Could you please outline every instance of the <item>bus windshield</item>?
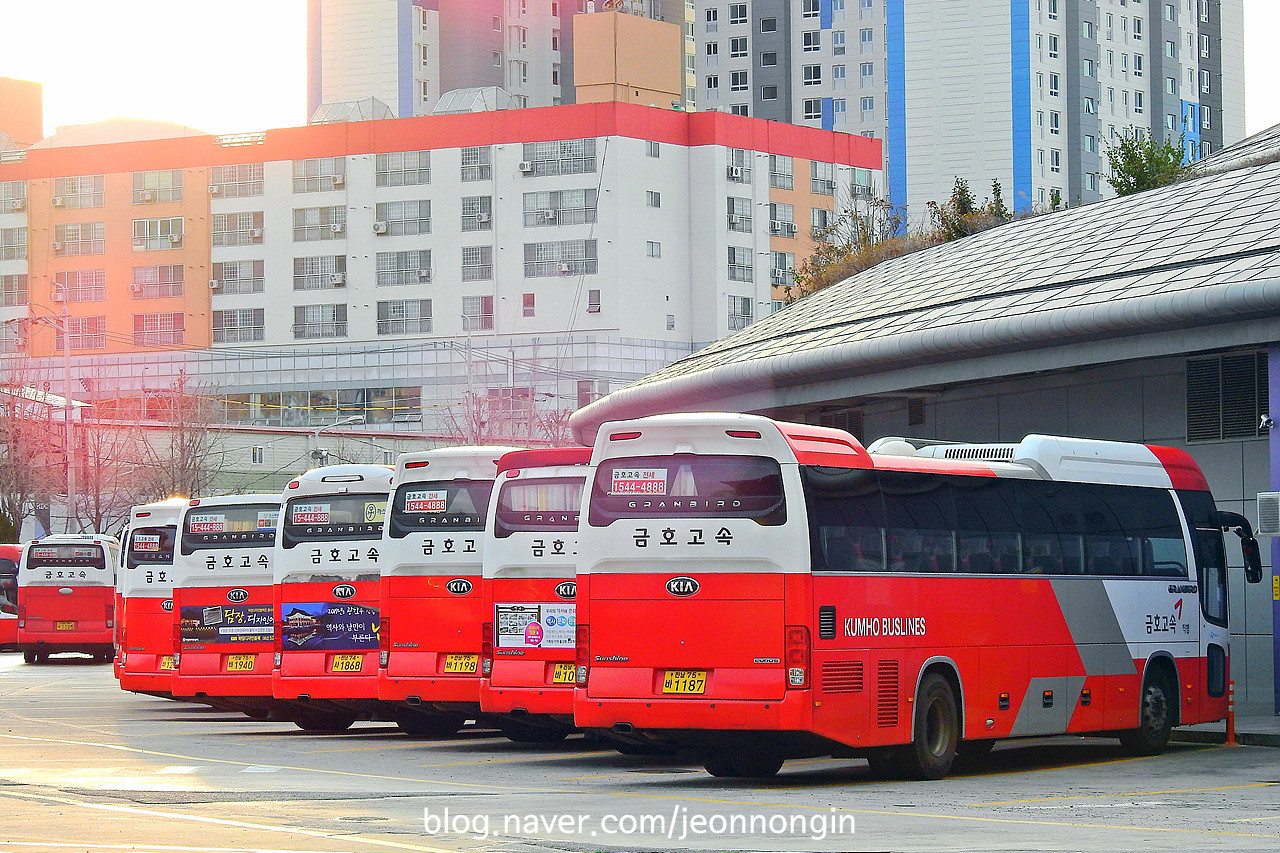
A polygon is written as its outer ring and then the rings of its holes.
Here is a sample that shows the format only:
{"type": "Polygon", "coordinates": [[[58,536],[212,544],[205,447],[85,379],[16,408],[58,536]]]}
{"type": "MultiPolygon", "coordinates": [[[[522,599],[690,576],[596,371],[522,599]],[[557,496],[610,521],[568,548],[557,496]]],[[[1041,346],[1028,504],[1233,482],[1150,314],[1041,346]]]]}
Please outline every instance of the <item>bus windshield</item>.
{"type": "Polygon", "coordinates": [[[311,496],[292,499],[287,503],[282,545],[287,549],[305,541],[361,540],[380,539],[387,501],[386,494],[344,494],[311,496]]]}
{"type": "Polygon", "coordinates": [[[392,506],[390,529],[390,538],[403,538],[413,532],[441,530],[460,531],[483,531],[489,499],[493,486],[492,480],[454,480],[450,481],[422,481],[403,484],[396,491],[392,506]]]}
{"type": "Polygon", "coordinates": [[[767,457],[677,454],[670,456],[638,457],[608,459],[600,463],[592,487],[590,502],[590,525],[607,526],[619,518],[654,517],[731,517],[751,519],[762,525],[782,525],[787,520],[780,465],[776,460],[767,457]]]}
{"type": "Polygon", "coordinates": [[[584,486],[583,478],[543,478],[504,481],[500,491],[495,516],[495,538],[505,538],[516,532],[577,531],[581,499],[584,486]]]}
{"type": "Polygon", "coordinates": [[[280,510],[279,504],[263,503],[259,504],[240,504],[192,508],[185,517],[181,540],[181,554],[188,555],[204,548],[217,548],[260,547],[273,545],[275,538],[275,530],[280,510]]]}
{"type": "Polygon", "coordinates": [[[162,564],[168,565],[172,563],[175,541],[175,531],[173,527],[165,526],[155,526],[151,527],[135,527],[130,534],[125,564],[130,568],[149,565],[162,564]]]}

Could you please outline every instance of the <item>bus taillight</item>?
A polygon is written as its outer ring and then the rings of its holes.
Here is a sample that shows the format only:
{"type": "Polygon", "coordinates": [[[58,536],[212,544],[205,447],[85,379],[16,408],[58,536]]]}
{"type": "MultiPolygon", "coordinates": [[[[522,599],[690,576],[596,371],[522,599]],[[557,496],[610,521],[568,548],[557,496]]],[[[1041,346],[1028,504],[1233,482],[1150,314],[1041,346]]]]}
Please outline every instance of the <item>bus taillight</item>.
{"type": "Polygon", "coordinates": [[[575,680],[577,685],[583,686],[587,684],[590,655],[589,626],[585,624],[577,624],[576,629],[576,667],[575,680]]]}
{"type": "Polygon", "coordinates": [[[482,626],[480,655],[481,673],[484,677],[489,677],[492,671],[494,649],[493,648],[493,622],[484,622],[482,626]]]}
{"type": "Polygon", "coordinates": [[[283,626],[277,622],[273,635],[274,655],[273,662],[274,668],[278,669],[282,667],[283,649],[283,626]]]}
{"type": "Polygon", "coordinates": [[[785,654],[785,659],[787,670],[787,688],[803,688],[807,686],[810,657],[810,642],[808,629],[804,626],[787,626],[785,630],[786,643],[785,654]]]}
{"type": "Polygon", "coordinates": [[[18,623],[18,627],[21,628],[25,627],[26,615],[26,604],[20,600],[17,609],[18,623]]]}
{"type": "Polygon", "coordinates": [[[388,616],[382,615],[379,620],[379,667],[384,669],[389,666],[389,656],[391,647],[390,630],[390,620],[388,616]]]}

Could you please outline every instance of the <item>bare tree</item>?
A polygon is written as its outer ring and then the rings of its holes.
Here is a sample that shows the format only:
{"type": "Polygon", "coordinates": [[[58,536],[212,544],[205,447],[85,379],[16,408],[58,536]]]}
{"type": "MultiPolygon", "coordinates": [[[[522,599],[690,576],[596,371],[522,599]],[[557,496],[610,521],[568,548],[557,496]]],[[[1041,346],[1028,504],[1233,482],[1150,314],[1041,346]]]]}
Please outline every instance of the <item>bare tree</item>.
{"type": "MultiPolygon", "coordinates": [[[[24,520],[36,512],[38,507],[47,507],[51,496],[65,490],[65,454],[62,423],[53,421],[53,403],[48,392],[41,390],[38,374],[6,364],[6,382],[0,389],[0,541],[18,542],[24,520]]],[[[47,513],[43,522],[48,523],[47,513]]]]}
{"type": "Polygon", "coordinates": [[[154,443],[145,478],[145,491],[153,498],[172,496],[195,496],[207,492],[217,478],[223,454],[217,452],[218,437],[211,427],[215,420],[217,405],[213,398],[191,383],[184,371],[180,371],[177,379],[170,387],[147,402],[148,414],[165,437],[154,443]]]}

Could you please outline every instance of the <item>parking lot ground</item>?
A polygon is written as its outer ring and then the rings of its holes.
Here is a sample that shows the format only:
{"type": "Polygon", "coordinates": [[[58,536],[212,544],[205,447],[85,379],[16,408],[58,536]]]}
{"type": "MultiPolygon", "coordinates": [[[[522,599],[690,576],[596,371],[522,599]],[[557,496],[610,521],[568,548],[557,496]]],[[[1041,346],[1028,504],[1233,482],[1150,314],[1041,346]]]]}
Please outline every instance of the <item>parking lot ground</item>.
{"type": "Polygon", "coordinates": [[[483,728],[435,741],[410,740],[388,723],[361,723],[339,735],[306,734],[292,726],[119,691],[108,667],[69,657],[43,666],[23,666],[20,656],[4,654],[0,667],[0,853],[73,850],[281,851],[571,851],[607,853],[614,851],[1127,851],[1177,846],[1195,850],[1280,850],[1280,750],[1177,742],[1161,757],[1128,758],[1112,739],[1063,738],[1006,742],[981,761],[961,763],[948,779],[928,783],[878,780],[860,760],[790,760],[775,779],[726,781],[705,774],[692,756],[656,758],[625,756],[578,738],[551,745],[514,744],[483,728]]]}

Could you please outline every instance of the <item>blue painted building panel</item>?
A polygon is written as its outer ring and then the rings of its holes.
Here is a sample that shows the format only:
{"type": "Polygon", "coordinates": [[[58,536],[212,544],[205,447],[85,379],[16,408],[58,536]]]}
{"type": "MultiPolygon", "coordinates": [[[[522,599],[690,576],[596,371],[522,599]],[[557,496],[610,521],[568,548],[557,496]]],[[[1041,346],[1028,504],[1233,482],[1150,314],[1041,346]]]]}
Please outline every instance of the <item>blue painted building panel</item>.
{"type": "Polygon", "coordinates": [[[905,23],[904,0],[886,0],[887,100],[888,137],[887,141],[889,197],[894,207],[905,207],[907,198],[906,159],[905,60],[905,23]]]}
{"type": "Polygon", "coordinates": [[[834,130],[834,98],[830,97],[825,97],[821,99],[821,128],[829,131],[834,130]]]}
{"type": "Polygon", "coordinates": [[[1011,72],[1011,95],[1013,184],[1011,198],[1012,207],[1016,210],[1023,210],[1034,204],[1032,181],[1032,135],[1030,45],[1030,0],[1011,0],[1010,12],[1011,72]]]}

